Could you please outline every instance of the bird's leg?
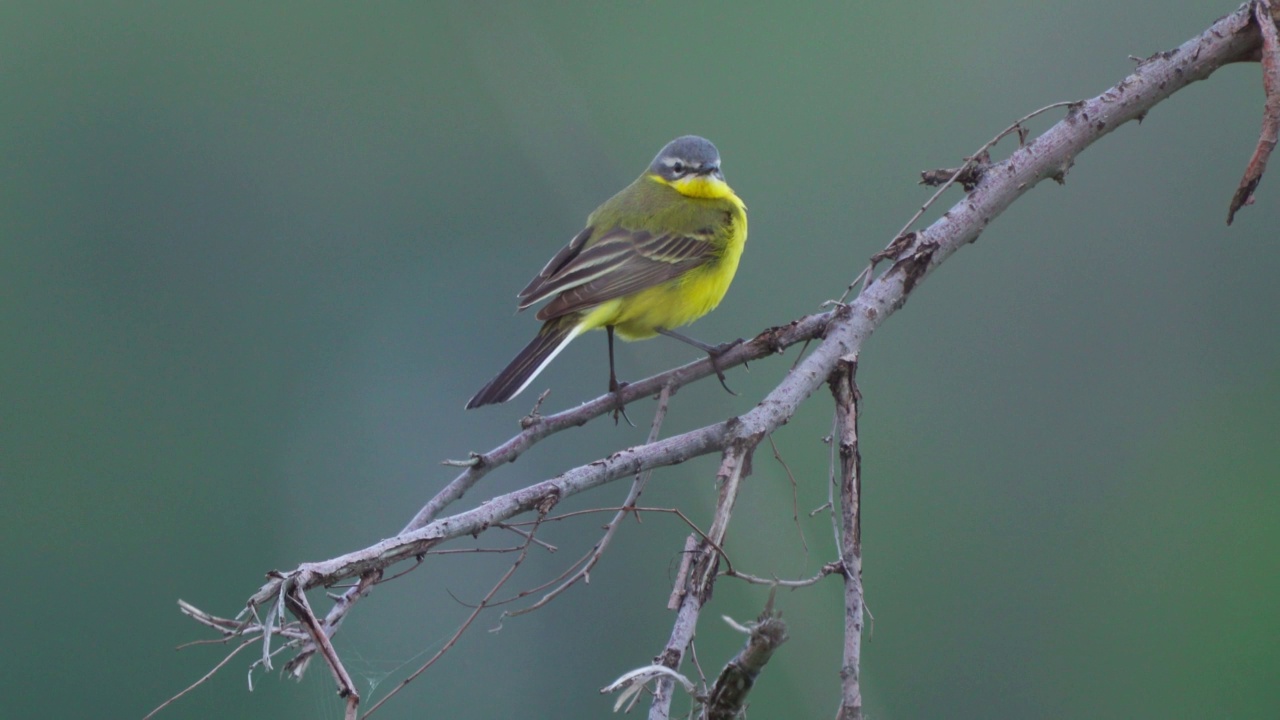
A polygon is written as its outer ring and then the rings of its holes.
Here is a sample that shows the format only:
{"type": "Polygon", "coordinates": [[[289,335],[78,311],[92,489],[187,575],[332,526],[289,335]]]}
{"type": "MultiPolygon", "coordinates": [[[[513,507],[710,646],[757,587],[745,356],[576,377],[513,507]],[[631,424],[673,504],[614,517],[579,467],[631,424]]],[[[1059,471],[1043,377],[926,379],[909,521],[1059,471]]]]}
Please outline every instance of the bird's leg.
{"type": "Polygon", "coordinates": [[[636,427],[626,414],[620,391],[628,384],[619,382],[616,377],[614,358],[614,326],[608,324],[606,328],[608,343],[608,352],[610,372],[609,381],[609,391],[614,395],[616,404],[613,414],[616,426],[619,416],[627,421],[630,426],[636,427]]]}
{"type": "Polygon", "coordinates": [[[657,328],[658,333],[681,341],[697,348],[707,353],[714,371],[723,388],[732,395],[736,397],[737,393],[728,388],[724,375],[718,363],[718,358],[732,348],[744,342],[742,338],[713,346],[682,334],[665,328],[657,328]]]}

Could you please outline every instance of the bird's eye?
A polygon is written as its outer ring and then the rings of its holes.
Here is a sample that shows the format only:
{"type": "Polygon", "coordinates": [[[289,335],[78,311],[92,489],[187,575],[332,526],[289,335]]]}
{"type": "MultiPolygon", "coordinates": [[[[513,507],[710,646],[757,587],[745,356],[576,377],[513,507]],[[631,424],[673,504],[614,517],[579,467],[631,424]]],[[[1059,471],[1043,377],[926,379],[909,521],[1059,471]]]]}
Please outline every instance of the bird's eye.
{"type": "Polygon", "coordinates": [[[684,172],[685,168],[684,164],[680,161],[676,161],[671,165],[671,169],[674,174],[681,174],[684,172]]]}

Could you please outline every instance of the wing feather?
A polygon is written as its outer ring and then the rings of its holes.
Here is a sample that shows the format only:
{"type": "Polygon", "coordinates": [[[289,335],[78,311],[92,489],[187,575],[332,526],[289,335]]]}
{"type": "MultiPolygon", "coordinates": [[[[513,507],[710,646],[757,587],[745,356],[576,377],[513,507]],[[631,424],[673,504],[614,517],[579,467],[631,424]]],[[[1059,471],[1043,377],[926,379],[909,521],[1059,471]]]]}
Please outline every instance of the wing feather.
{"type": "Polygon", "coordinates": [[[554,299],[538,313],[537,318],[544,320],[587,309],[603,302],[644,290],[674,279],[716,257],[718,252],[712,243],[696,235],[670,234],[655,236],[646,231],[616,228],[585,249],[540,284],[535,291],[522,298],[522,308],[554,295],[554,299]]]}
{"type": "Polygon", "coordinates": [[[595,230],[592,226],[588,226],[578,233],[566,246],[556,253],[544,267],[516,297],[520,300],[519,309],[525,309],[532,301],[527,301],[528,297],[538,293],[544,283],[556,274],[581,253],[584,246],[595,230]]]}

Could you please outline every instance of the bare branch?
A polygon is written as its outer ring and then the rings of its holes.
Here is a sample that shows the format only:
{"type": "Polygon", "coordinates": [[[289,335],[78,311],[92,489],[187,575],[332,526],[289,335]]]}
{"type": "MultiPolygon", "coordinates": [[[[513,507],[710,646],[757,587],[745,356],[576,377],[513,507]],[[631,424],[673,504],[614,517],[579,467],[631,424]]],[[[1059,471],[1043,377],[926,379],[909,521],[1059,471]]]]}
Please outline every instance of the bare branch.
{"type": "Polygon", "coordinates": [[[786,624],[781,618],[781,614],[772,610],[772,594],[765,612],[753,623],[746,627],[734,625],[748,634],[748,640],[745,646],[722,670],[708,696],[702,718],[706,720],[734,720],[742,716],[746,707],[746,699],[757,678],[778,648],[788,640],[786,624]]]}
{"type": "MultiPolygon", "coordinates": [[[[738,437],[724,449],[717,477],[720,491],[713,523],[705,538],[696,541],[692,535],[686,542],[684,560],[672,597],[679,599],[676,621],[666,647],[659,657],[660,664],[678,671],[686,649],[692,641],[702,607],[710,600],[725,535],[743,480],[750,473],[751,455],[765,433],[761,432],[738,437]]],[[[674,685],[670,677],[659,680],[649,714],[650,720],[668,720],[674,685]]]]}
{"type": "MultiPolygon", "coordinates": [[[[708,357],[627,385],[616,394],[609,393],[571,409],[544,417],[537,412],[548,393],[541,394],[530,414],[520,420],[521,432],[488,453],[472,453],[467,460],[445,462],[466,468],[431,499],[398,534],[402,536],[425,527],[445,508],[458,500],[492,469],[513,461],[538,442],[555,433],[582,425],[590,420],[613,411],[620,397],[624,404],[640,398],[659,393],[666,387],[673,392],[684,385],[715,373],[715,368],[708,357]]],[[[767,329],[748,342],[739,344],[716,357],[716,365],[723,370],[780,352],[799,342],[806,342],[822,334],[833,314],[828,312],[810,315],[783,326],[767,329]]],[[[330,637],[336,631],[352,606],[380,581],[383,564],[372,566],[357,584],[337,599],[322,623],[330,637]]],[[[308,644],[286,666],[286,673],[301,678],[316,647],[308,644]]]]}
{"type": "Polygon", "coordinates": [[[861,573],[862,568],[860,526],[861,472],[857,425],[860,397],[855,380],[857,361],[855,357],[841,358],[829,381],[836,406],[836,427],[832,444],[837,446],[840,461],[839,488],[841,518],[839,532],[840,563],[845,587],[845,627],[842,663],[840,673],[842,684],[841,704],[837,720],[862,720],[862,702],[860,688],[860,645],[863,626],[863,597],[861,573]]]}
{"type": "Polygon", "coordinates": [[[1277,8],[1272,6],[1271,0],[1253,0],[1253,16],[1261,32],[1262,42],[1261,60],[1265,98],[1262,127],[1256,147],[1238,187],[1230,203],[1227,224],[1231,224],[1237,211],[1254,201],[1254,194],[1265,172],[1267,163],[1280,135],[1280,35],[1276,27],[1277,8]]]}

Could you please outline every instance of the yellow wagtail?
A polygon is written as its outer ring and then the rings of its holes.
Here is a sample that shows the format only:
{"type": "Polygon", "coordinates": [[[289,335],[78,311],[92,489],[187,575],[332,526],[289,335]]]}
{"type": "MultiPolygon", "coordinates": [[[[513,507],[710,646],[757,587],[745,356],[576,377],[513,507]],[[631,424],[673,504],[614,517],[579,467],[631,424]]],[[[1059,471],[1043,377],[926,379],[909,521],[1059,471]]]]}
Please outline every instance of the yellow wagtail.
{"type": "Polygon", "coordinates": [[[657,155],[643,174],[589,215],[586,227],[558,252],[518,296],[520,311],[542,300],[551,299],[535,316],[545,322],[535,338],[493,379],[468,400],[467,409],[507,401],[523,391],[569,342],[587,330],[605,328],[608,337],[610,368],[609,391],[616,393],[621,387],[613,368],[613,335],[632,341],[664,334],[689,343],[710,354],[712,361],[732,344],[711,346],[672,331],[714,310],[724,296],[736,272],[747,235],[746,207],[724,180],[719,153],[710,141],[690,134],[671,141],[657,155]]]}

